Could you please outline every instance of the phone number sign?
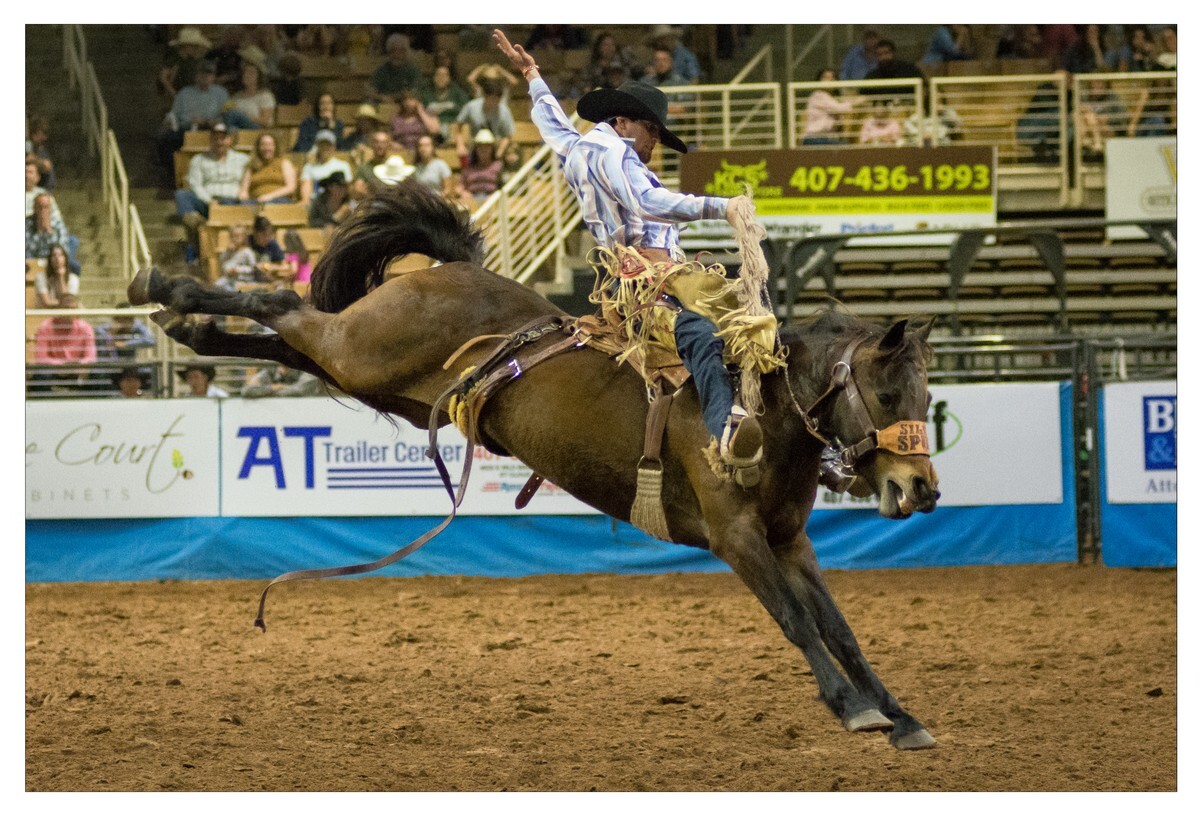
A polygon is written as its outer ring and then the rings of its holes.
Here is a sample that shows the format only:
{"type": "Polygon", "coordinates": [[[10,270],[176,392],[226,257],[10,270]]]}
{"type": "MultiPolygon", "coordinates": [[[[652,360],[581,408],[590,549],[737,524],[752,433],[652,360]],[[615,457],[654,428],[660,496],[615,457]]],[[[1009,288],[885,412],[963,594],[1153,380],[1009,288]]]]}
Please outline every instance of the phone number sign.
{"type": "Polygon", "coordinates": [[[785,224],[806,223],[805,233],[865,233],[930,229],[951,229],[996,224],[996,152],[994,147],[883,148],[848,148],[838,149],[699,151],[683,155],[680,171],[682,192],[700,195],[728,197],[742,194],[746,185],[750,186],[760,218],[767,223],[785,224]]]}

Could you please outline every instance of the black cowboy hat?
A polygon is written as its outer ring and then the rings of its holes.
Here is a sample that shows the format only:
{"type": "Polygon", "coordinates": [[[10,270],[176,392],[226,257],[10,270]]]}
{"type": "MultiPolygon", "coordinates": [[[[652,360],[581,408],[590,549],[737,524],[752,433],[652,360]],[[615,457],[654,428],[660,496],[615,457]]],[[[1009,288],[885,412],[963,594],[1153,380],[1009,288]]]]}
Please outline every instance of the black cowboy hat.
{"type": "Polygon", "coordinates": [[[592,122],[602,122],[617,115],[636,120],[646,120],[657,124],[662,144],[681,153],[687,153],[688,149],[685,143],[665,126],[668,105],[666,95],[657,88],[638,81],[627,81],[616,89],[598,88],[584,95],[577,104],[577,111],[581,117],[592,122]]]}
{"type": "Polygon", "coordinates": [[[205,374],[210,382],[216,378],[216,370],[214,366],[193,363],[186,366],[176,372],[180,379],[186,379],[186,375],[191,371],[196,370],[205,374]]]}

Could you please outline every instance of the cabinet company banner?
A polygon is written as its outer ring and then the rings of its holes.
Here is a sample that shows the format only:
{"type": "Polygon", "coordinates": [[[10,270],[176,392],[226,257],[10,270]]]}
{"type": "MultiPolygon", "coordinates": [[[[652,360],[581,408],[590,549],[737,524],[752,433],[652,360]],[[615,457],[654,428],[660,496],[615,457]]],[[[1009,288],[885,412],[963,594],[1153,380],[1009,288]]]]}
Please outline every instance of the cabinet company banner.
{"type": "MultiPolygon", "coordinates": [[[[1105,180],[1106,218],[1110,220],[1173,219],[1177,217],[1177,137],[1109,138],[1105,144],[1105,180]]],[[[1108,227],[1107,234],[1109,239],[1144,239],[1144,231],[1132,226],[1108,227]]]]}
{"type": "Polygon", "coordinates": [[[25,494],[26,518],[37,519],[219,516],[219,404],[214,400],[72,401],[26,403],[25,494]]]}
{"type": "MultiPolygon", "coordinates": [[[[779,235],[806,237],[816,235],[868,235],[884,232],[996,226],[996,151],[994,147],[881,148],[873,147],[834,149],[692,151],[681,158],[680,175],[682,192],[727,197],[743,194],[743,184],[751,186],[760,222],[779,235]]],[[[953,236],[917,236],[880,239],[889,243],[948,243],[953,236]]]]}
{"type": "Polygon", "coordinates": [[[1176,394],[1177,384],[1173,381],[1155,381],[1107,384],[1104,388],[1104,444],[1107,502],[1115,504],[1168,504],[1177,502],[1176,394]]]}
{"type": "MultiPolygon", "coordinates": [[[[424,456],[428,435],[398,420],[395,426],[355,401],[318,397],[289,399],[27,402],[26,475],[26,514],[29,519],[221,516],[235,517],[436,516],[449,512],[450,502],[431,461],[424,456]]],[[[928,435],[946,506],[1054,504],[1063,502],[1059,384],[933,386],[928,435]]],[[[478,446],[461,514],[480,516],[594,514],[594,510],[552,485],[544,484],[523,512],[512,503],[531,471],[516,459],[494,456],[478,446]]],[[[451,425],[439,430],[440,449],[456,487],[464,462],[466,441],[451,425]]],[[[821,491],[816,506],[822,509],[870,509],[878,502],[821,491]]]]}

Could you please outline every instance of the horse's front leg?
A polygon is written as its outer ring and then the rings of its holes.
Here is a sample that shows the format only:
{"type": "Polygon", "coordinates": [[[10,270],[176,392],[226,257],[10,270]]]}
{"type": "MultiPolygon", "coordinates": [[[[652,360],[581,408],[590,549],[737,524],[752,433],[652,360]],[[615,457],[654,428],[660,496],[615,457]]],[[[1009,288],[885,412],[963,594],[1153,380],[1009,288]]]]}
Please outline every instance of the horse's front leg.
{"type": "Polygon", "coordinates": [[[936,741],[924,726],[904,709],[878,678],[863,654],[851,629],[834,601],[821,573],[811,542],[802,530],[791,542],[775,549],[775,557],[788,585],[800,596],[807,598],[807,604],[812,610],[822,641],[846,671],[853,683],[894,725],[889,740],[895,747],[908,750],[934,747],[936,741]]]}
{"type": "Polygon", "coordinates": [[[812,669],[818,685],[819,696],[848,730],[869,730],[884,727],[890,724],[868,699],[861,694],[843,675],[826,650],[813,617],[789,585],[766,541],[764,526],[760,518],[747,511],[738,519],[715,526],[710,523],[710,547],[712,552],[728,564],[760,601],[778,624],[789,641],[800,648],[812,669]]]}
{"type": "Polygon", "coordinates": [[[188,276],[166,277],[155,268],[143,268],[128,285],[127,294],[130,303],[136,306],[155,302],[180,315],[196,313],[245,317],[268,327],[273,320],[296,310],[311,309],[298,294],[290,290],[270,292],[231,292],[204,284],[188,276]]]}

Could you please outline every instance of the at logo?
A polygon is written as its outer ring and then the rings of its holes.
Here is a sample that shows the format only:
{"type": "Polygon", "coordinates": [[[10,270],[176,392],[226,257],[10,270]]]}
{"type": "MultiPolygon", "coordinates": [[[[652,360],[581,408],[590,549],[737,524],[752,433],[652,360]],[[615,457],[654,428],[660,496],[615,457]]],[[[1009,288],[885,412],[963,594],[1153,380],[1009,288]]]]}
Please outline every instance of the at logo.
{"type": "Polygon", "coordinates": [[[1175,470],[1177,466],[1176,439],[1176,396],[1148,396],[1143,399],[1144,464],[1146,470],[1175,470]]]}

